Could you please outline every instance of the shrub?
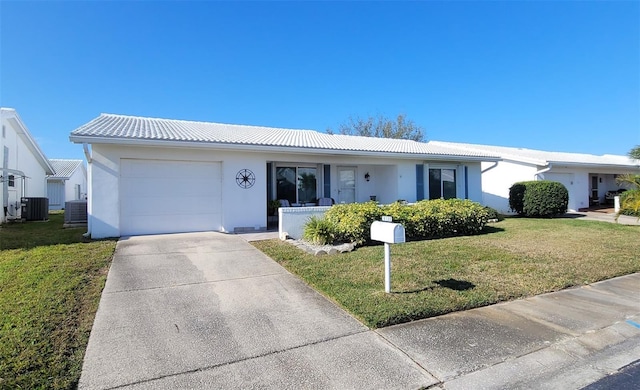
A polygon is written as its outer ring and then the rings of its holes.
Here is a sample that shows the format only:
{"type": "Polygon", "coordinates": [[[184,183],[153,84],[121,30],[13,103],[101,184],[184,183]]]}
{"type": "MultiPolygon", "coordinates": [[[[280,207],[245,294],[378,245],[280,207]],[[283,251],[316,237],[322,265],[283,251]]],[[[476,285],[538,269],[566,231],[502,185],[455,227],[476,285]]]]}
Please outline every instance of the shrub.
{"type": "Polygon", "coordinates": [[[378,206],[371,202],[360,204],[337,205],[328,210],[325,218],[333,224],[337,240],[354,242],[359,245],[370,242],[370,226],[373,221],[378,220],[384,215],[392,216],[394,222],[404,225],[407,240],[412,240],[472,234],[480,232],[486,224],[489,216],[485,207],[475,202],[457,199],[422,200],[412,205],[398,202],[385,206],[378,206]]]}
{"type": "Polygon", "coordinates": [[[504,216],[500,214],[497,210],[491,207],[487,206],[484,207],[484,208],[487,214],[488,221],[489,220],[496,220],[500,221],[504,220],[504,216]]]}
{"type": "Polygon", "coordinates": [[[397,221],[404,224],[406,234],[408,239],[422,239],[462,235],[475,234],[481,231],[488,221],[488,215],[484,207],[478,203],[469,200],[453,199],[422,200],[413,205],[407,205],[399,213],[390,206],[389,214],[397,221]]]}
{"type": "Polygon", "coordinates": [[[511,209],[522,215],[532,217],[551,217],[556,215],[565,213],[568,205],[568,192],[565,186],[558,182],[548,181],[532,181],[516,183],[510,188],[510,196],[509,201],[511,209]]]}
{"type": "Polygon", "coordinates": [[[509,190],[509,205],[511,210],[519,214],[523,214],[524,206],[524,196],[526,188],[526,184],[531,182],[519,182],[512,185],[509,190]]]}
{"type": "Polygon", "coordinates": [[[338,204],[333,206],[325,213],[325,219],[332,225],[336,240],[344,242],[352,242],[358,245],[364,244],[370,241],[370,227],[373,221],[378,220],[383,215],[382,210],[376,202],[371,201],[364,203],[338,204]]]}
{"type": "Polygon", "coordinates": [[[633,190],[628,190],[624,192],[620,195],[620,207],[619,214],[640,217],[640,189],[633,190]]]}
{"type": "Polygon", "coordinates": [[[331,244],[334,240],[334,231],[332,223],[323,218],[320,218],[316,216],[311,216],[306,224],[305,223],[303,234],[303,239],[315,244],[322,245],[331,244]]]}

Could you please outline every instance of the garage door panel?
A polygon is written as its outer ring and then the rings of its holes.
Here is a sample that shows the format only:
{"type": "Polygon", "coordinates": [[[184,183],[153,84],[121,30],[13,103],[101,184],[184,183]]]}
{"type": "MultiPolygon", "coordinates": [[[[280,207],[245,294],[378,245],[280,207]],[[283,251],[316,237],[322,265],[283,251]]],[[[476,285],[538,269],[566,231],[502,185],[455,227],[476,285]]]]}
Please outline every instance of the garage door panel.
{"type": "Polygon", "coordinates": [[[120,231],[122,235],[148,234],[216,230],[220,230],[222,218],[221,191],[221,162],[205,162],[121,159],[120,183],[121,199],[120,211],[121,221],[120,231]]]}
{"type": "Polygon", "coordinates": [[[220,213],[220,209],[219,205],[200,197],[186,197],[179,201],[174,198],[164,197],[155,197],[152,202],[149,198],[140,198],[141,200],[137,202],[133,202],[129,201],[122,204],[122,212],[131,216],[144,215],[177,215],[182,214],[187,215],[210,214],[215,214],[220,213]],[[163,210],[158,210],[158,203],[163,204],[163,210]]]}
{"type": "Polygon", "coordinates": [[[122,161],[128,161],[127,165],[121,168],[121,175],[125,177],[138,178],[178,178],[182,177],[189,178],[198,178],[204,175],[219,173],[219,169],[216,169],[210,165],[212,163],[206,163],[186,161],[141,160],[128,160],[126,159],[122,161]],[[215,172],[210,172],[212,170],[215,172]]]}
{"type": "Polygon", "coordinates": [[[203,176],[197,179],[186,179],[184,178],[171,180],[163,178],[127,178],[121,180],[122,185],[129,196],[140,197],[161,197],[168,193],[172,196],[189,196],[196,193],[200,196],[217,196],[219,189],[219,180],[217,180],[218,184],[214,185],[211,181],[216,179],[202,180],[203,176]]]}

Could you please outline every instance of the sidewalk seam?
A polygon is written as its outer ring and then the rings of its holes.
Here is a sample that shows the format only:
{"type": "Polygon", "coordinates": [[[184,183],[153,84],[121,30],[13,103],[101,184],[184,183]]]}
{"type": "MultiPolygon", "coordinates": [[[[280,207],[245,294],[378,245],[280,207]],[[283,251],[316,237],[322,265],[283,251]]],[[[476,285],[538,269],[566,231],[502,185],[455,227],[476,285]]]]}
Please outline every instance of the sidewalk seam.
{"type": "Polygon", "coordinates": [[[103,390],[112,390],[125,388],[129,386],[145,383],[149,383],[157,380],[188,374],[196,373],[247,361],[260,358],[292,351],[306,347],[320,344],[360,334],[369,332],[369,329],[363,329],[363,330],[324,339],[284,349],[267,352],[253,356],[213,365],[170,374],[162,375],[153,378],[141,380],[116,386],[104,388],[103,390]]]}
{"type": "Polygon", "coordinates": [[[210,284],[223,282],[249,279],[283,275],[280,271],[279,273],[275,273],[242,277],[233,278],[216,280],[211,280],[199,282],[186,283],[182,283],[174,285],[168,286],[152,287],[136,289],[119,290],[115,291],[108,291],[103,293],[108,295],[131,292],[146,291],[158,290],[189,286],[210,284]]]}

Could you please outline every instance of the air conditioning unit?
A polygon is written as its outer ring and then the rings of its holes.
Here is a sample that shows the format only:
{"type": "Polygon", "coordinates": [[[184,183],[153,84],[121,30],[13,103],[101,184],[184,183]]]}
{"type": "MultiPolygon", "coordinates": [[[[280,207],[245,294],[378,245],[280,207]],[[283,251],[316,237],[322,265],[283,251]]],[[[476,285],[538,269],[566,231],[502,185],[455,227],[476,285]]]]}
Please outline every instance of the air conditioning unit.
{"type": "Polygon", "coordinates": [[[64,220],[65,224],[78,224],[87,223],[87,201],[77,200],[65,202],[64,220]]]}
{"type": "Polygon", "coordinates": [[[48,198],[44,197],[22,197],[21,200],[21,218],[27,221],[44,221],[48,220],[49,202],[48,198]]]}

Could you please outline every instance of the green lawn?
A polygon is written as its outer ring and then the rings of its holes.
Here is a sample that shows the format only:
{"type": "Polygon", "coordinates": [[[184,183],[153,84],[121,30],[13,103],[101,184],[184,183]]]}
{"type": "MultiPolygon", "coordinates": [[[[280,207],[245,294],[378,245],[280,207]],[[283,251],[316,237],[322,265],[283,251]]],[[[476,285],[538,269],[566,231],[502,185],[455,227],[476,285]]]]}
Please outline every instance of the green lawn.
{"type": "Polygon", "coordinates": [[[566,219],[537,219],[509,218],[501,222],[491,224],[483,235],[449,238],[392,245],[392,294],[384,294],[383,246],[362,247],[353,252],[339,255],[318,257],[307,254],[291,245],[278,240],[259,241],[253,244],[258,248],[371,327],[380,327],[562,289],[594,282],[640,271],[640,227],[566,219]]]}
{"type": "Polygon", "coordinates": [[[77,386],[86,345],[115,245],[115,241],[91,241],[83,239],[82,235],[87,228],[62,229],[63,213],[50,214],[50,221],[2,225],[0,231],[0,389],[71,389],[77,386]]]}

